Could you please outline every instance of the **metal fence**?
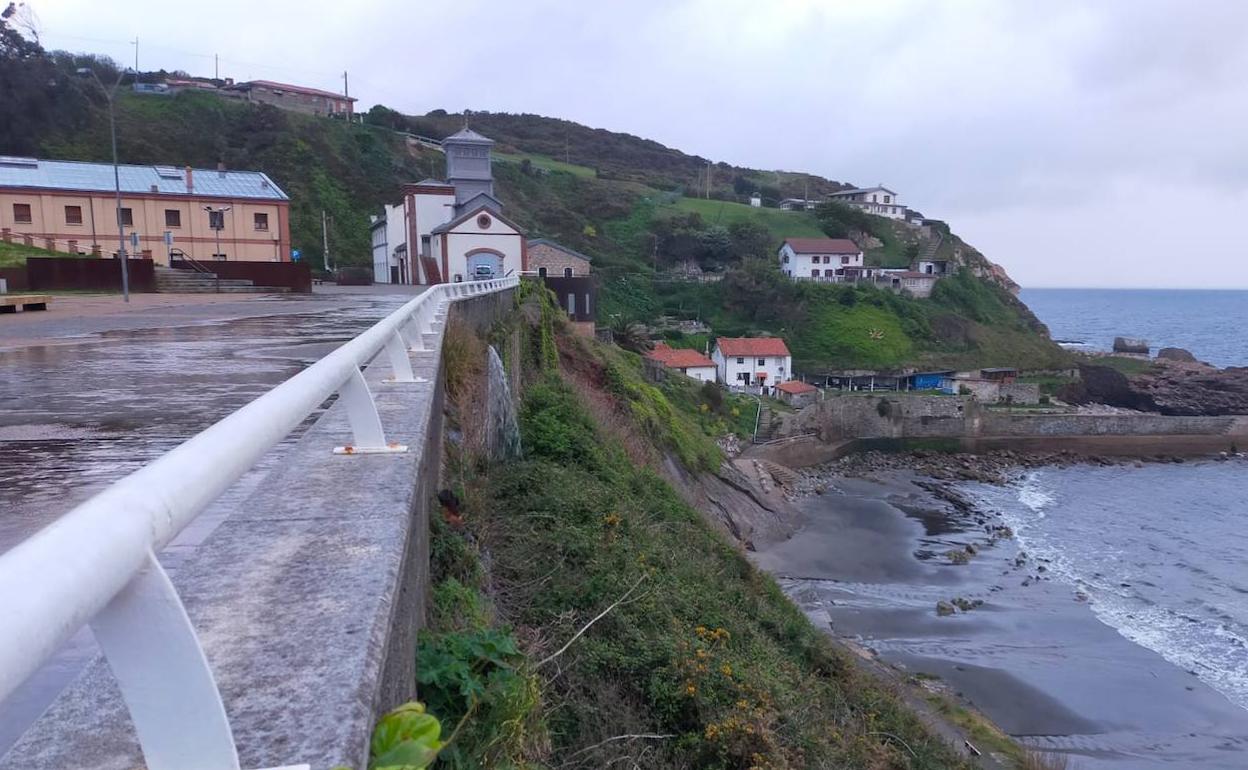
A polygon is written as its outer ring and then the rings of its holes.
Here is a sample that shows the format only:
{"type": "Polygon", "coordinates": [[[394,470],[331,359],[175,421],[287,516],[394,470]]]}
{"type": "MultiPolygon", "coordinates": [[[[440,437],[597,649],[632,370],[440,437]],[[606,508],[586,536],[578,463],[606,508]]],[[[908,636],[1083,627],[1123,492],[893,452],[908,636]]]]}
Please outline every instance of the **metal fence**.
{"type": "Polygon", "coordinates": [[[408,351],[426,351],[424,335],[435,333],[451,302],[516,287],[517,277],[489,281],[436,285],[308,368],[72,510],[0,557],[0,702],[9,696],[84,625],[89,625],[116,678],[133,721],[149,770],[239,770],[238,755],[219,691],[183,604],[155,555],[191,521],[335,393],[345,408],[353,435],[352,445],[325,449],[343,455],[406,452],[408,447],[389,441],[360,368],[383,356],[394,373],[389,382],[416,383],[408,351]]]}

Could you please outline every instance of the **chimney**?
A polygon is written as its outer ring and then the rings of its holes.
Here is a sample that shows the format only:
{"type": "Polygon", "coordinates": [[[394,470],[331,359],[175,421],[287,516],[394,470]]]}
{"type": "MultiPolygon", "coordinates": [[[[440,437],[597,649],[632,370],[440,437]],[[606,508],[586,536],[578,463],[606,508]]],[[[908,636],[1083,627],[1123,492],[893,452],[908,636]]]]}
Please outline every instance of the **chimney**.
{"type": "Polygon", "coordinates": [[[224,162],[219,161],[217,165],[217,169],[219,176],[224,177],[226,172],[226,167],[224,162]]]}
{"type": "Polygon", "coordinates": [[[158,185],[154,184],[150,186],[150,192],[153,193],[157,193],[159,190],[158,185]]]}
{"type": "Polygon", "coordinates": [[[193,168],[189,165],[185,167],[185,176],[187,191],[189,193],[194,193],[193,176],[193,168]]]}

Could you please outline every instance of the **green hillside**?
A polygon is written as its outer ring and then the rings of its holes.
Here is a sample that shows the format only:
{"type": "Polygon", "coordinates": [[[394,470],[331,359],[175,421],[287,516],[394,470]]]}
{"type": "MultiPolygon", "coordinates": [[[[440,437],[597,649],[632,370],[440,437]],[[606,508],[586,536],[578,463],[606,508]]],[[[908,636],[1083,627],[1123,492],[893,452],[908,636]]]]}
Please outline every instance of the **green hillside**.
{"type": "MultiPolygon", "coordinates": [[[[834,191],[845,184],[809,174],[761,170],[711,163],[710,199],[685,196],[686,190],[703,190],[708,161],[641,138],[539,116],[483,113],[408,116],[377,106],[359,123],[311,117],[195,92],[166,96],[138,96],[122,85],[117,105],[120,158],[126,163],[242,168],[266,171],[291,197],[292,242],[313,266],[321,263],[321,213],[328,214],[330,251],[336,264],[370,264],[368,217],[398,198],[401,183],[444,174],[444,159],[438,151],[408,141],[403,131],[439,138],[468,124],[497,141],[496,184],[509,214],[534,237],[550,237],[591,256],[600,286],[598,317],[603,324],[622,324],[667,315],[708,320],[715,334],[781,334],[790,340],[801,371],[928,362],[1048,367],[1065,363],[1065,356],[1023,304],[998,287],[1004,279],[985,258],[941,224],[940,256],[964,263],[963,276],[942,282],[932,300],[914,300],[871,288],[800,285],[784,279],[775,267],[774,252],[784,236],[850,236],[863,245],[870,265],[903,266],[924,246],[917,229],[828,203],[815,212],[788,212],[745,205],[754,192],[768,200],[834,191]],[[688,274],[706,274],[708,283],[687,279],[688,274]]],[[[107,114],[100,94],[82,88],[70,58],[0,41],[0,92],[12,94],[19,118],[0,127],[0,153],[103,161],[109,158],[107,114]]],[[[110,63],[95,63],[107,82],[110,63]]]]}

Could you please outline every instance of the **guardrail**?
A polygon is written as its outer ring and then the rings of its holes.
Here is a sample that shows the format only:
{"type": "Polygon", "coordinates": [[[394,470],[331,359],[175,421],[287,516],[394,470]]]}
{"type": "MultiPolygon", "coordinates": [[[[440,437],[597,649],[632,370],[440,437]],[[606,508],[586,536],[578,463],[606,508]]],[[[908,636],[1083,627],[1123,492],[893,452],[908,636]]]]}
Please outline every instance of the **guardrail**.
{"type": "Polygon", "coordinates": [[[408,447],[389,441],[361,369],[383,353],[394,373],[388,383],[428,382],[414,376],[409,351],[426,351],[423,335],[434,333],[451,302],[516,287],[520,279],[514,276],[490,281],[436,285],[298,374],[72,510],[0,557],[0,703],[6,699],[82,626],[89,625],[116,678],[135,727],[148,770],[239,770],[238,754],[219,691],[184,606],[155,554],[334,393],[344,405],[353,435],[353,444],[331,449],[341,455],[406,452],[408,447]]]}

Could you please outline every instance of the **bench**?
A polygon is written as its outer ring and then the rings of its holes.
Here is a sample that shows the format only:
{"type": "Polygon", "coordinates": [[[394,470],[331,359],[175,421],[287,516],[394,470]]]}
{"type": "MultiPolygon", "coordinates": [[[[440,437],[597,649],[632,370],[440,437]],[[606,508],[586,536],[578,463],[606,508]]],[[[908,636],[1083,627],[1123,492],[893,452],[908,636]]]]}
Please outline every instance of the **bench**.
{"type": "Polygon", "coordinates": [[[0,294],[0,314],[17,312],[19,306],[25,311],[46,310],[51,299],[51,295],[23,294],[0,294]]]}

